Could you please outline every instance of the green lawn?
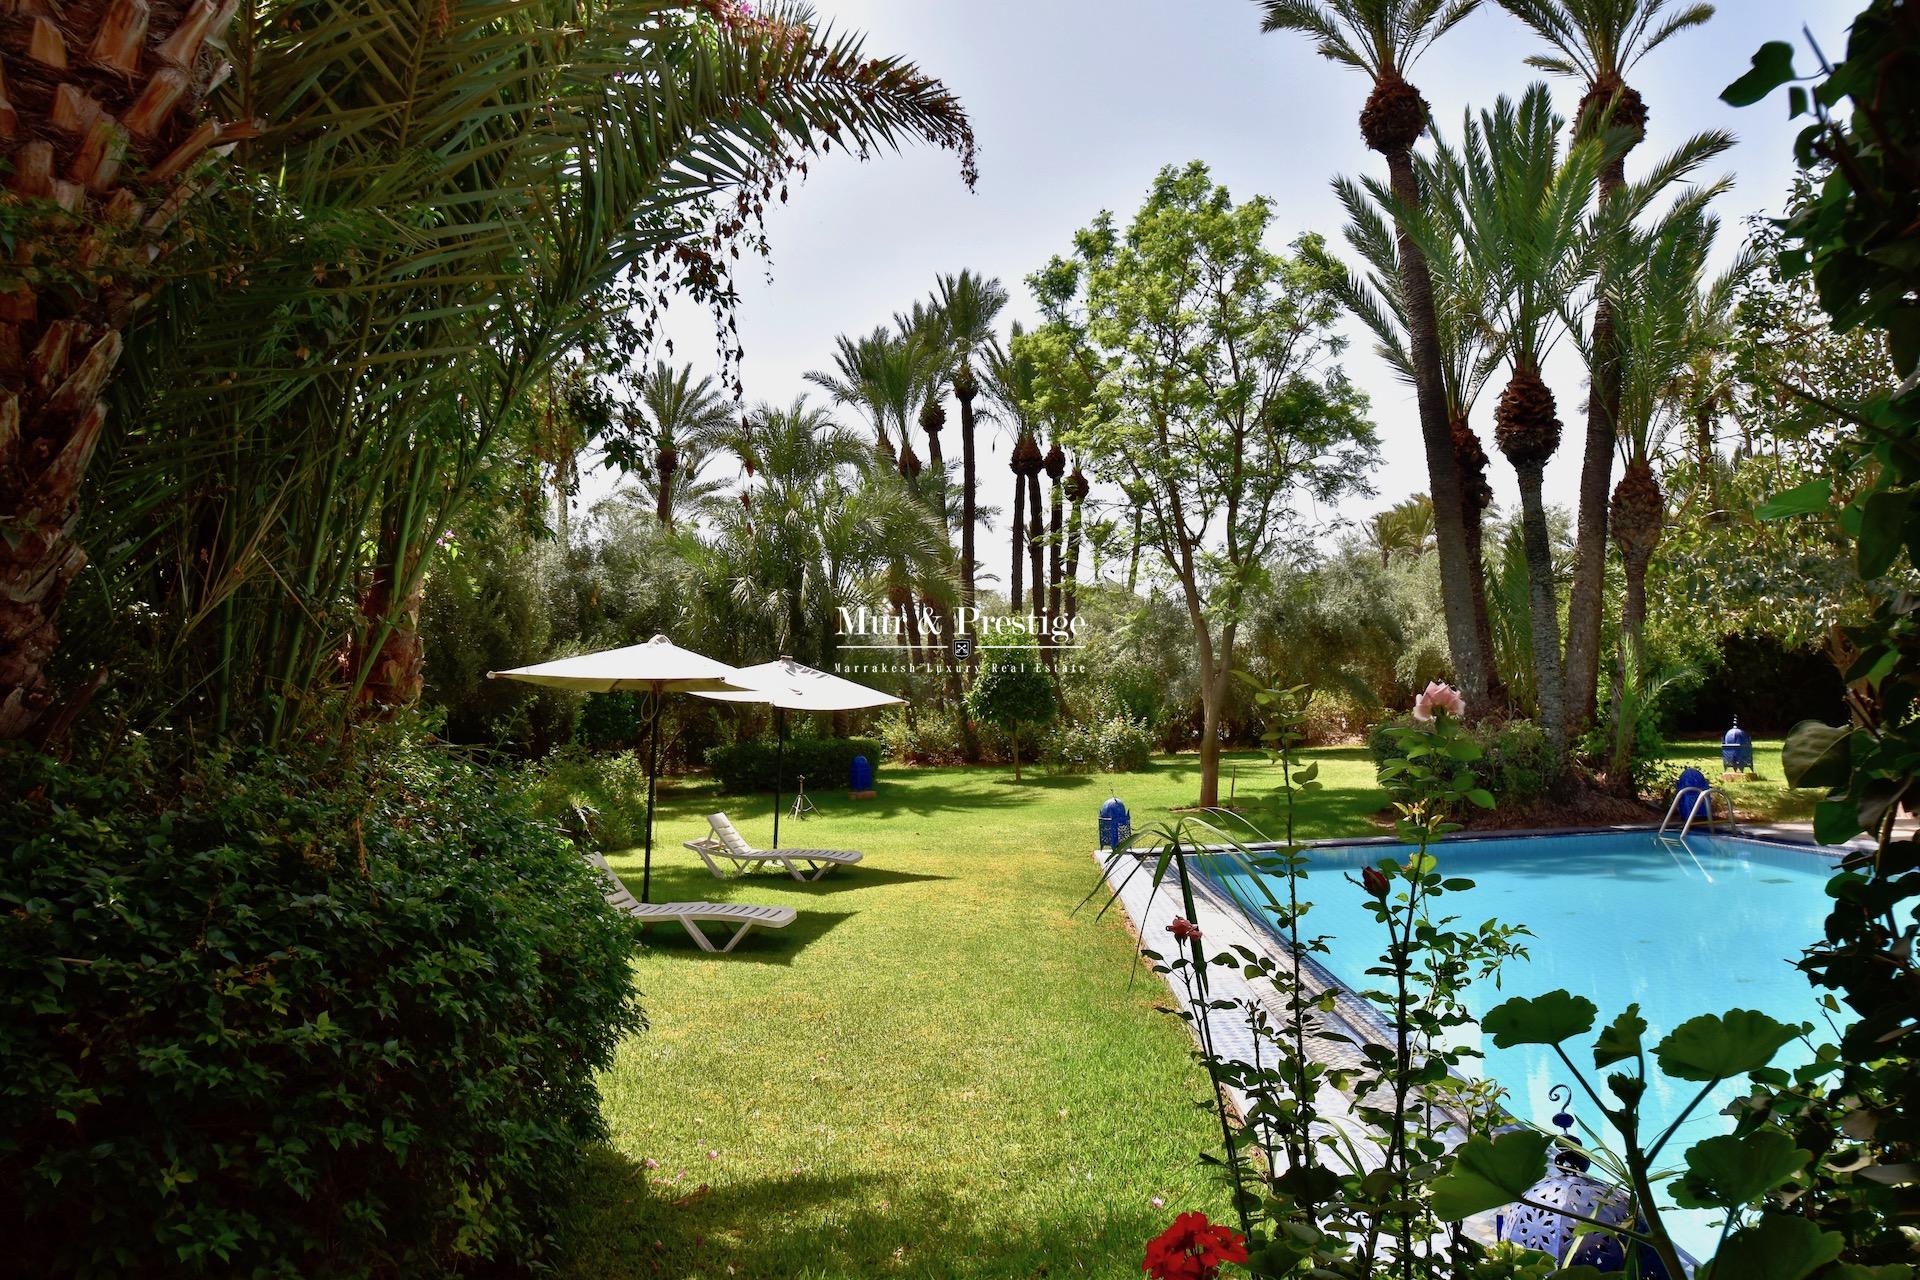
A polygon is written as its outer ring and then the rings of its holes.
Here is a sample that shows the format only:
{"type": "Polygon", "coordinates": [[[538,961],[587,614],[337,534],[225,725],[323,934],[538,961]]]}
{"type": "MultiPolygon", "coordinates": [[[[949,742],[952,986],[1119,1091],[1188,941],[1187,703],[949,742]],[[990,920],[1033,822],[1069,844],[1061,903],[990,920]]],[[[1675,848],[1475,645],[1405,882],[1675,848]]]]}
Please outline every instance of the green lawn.
{"type": "MultiPolygon", "coordinates": [[[[723,806],[753,843],[771,842],[771,797],[721,797],[699,783],[662,791],[653,897],[791,904],[800,920],[725,957],[702,954],[675,928],[656,928],[634,968],[653,1028],[626,1043],[602,1086],[614,1140],[582,1190],[570,1275],[577,1277],[1138,1276],[1143,1242],[1182,1208],[1225,1213],[1225,1199],[1195,1158],[1214,1141],[1202,1074],[1190,1063],[1184,1026],[1152,1010],[1162,989],[1150,973],[1128,982],[1134,949],[1121,918],[1074,910],[1096,883],[1092,847],[1099,803],[1116,791],[1144,826],[1197,795],[1197,763],[1189,756],[1132,775],[1051,777],[1034,772],[1018,785],[1004,769],[882,769],[879,800],[850,802],[843,791],[819,792],[817,818],[782,825],[783,844],[862,848],[867,862],[811,885],[769,875],[717,882],[679,842],[705,832],[702,814],[723,806]]],[[[1362,749],[1314,751],[1325,787],[1301,805],[1302,837],[1366,836],[1385,801],[1362,749]]],[[[1255,754],[1231,756],[1221,783],[1257,826],[1277,837],[1276,770],[1255,754]]],[[[1780,785],[1777,742],[1759,750],[1761,780],[1735,789],[1742,808],[1791,817],[1803,800],[1780,785]]],[[[1717,748],[1682,743],[1670,753],[1679,763],[1717,761],[1717,748]]],[[[636,850],[610,861],[638,889],[641,858],[636,850]]]]}
{"type": "Polygon", "coordinates": [[[1755,777],[1741,780],[1723,780],[1721,774],[1721,747],[1718,739],[1669,743],[1665,758],[1679,766],[1693,765],[1699,767],[1715,785],[1724,787],[1744,819],[1765,822],[1810,821],[1819,792],[1792,789],[1786,785],[1781,766],[1781,740],[1755,741],[1755,777]]]}
{"type": "MultiPolygon", "coordinates": [[[[799,921],[728,956],[707,957],[675,930],[655,929],[635,969],[653,1028],[627,1042],[603,1084],[614,1149],[596,1164],[582,1200],[572,1272],[574,1276],[1137,1276],[1144,1242],[1182,1208],[1227,1209],[1195,1155],[1211,1143],[1203,1075],[1189,1061],[1184,1026],[1152,1010],[1161,988],[1149,972],[1129,984],[1133,947],[1121,918],[1074,911],[1097,877],[1090,855],[1099,804],[1116,788],[1142,823],[1197,794],[1197,765],[1184,759],[1121,777],[1049,777],[983,769],[882,769],[879,800],[852,803],[842,791],[820,792],[816,819],[782,825],[783,843],[862,848],[867,862],[812,885],[767,875],[717,882],[679,843],[706,830],[701,814],[723,805],[753,843],[769,843],[771,797],[718,797],[697,784],[664,790],[656,846],[654,899],[733,899],[795,906],[799,921]]],[[[1382,802],[1363,751],[1322,752],[1325,790],[1306,809],[1312,835],[1359,834],[1382,802]]],[[[1271,789],[1273,769],[1252,755],[1236,758],[1242,791],[1271,789]]],[[[638,889],[638,851],[610,861],[638,889]]]]}

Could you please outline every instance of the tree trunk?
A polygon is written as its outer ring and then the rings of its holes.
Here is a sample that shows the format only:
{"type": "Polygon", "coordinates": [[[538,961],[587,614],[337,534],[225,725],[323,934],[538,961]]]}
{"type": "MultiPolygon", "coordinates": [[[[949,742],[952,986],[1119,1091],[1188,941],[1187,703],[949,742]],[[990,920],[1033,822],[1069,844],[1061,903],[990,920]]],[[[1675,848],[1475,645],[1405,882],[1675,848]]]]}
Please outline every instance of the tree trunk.
{"type": "Polygon", "coordinates": [[[123,331],[154,285],[154,260],[176,240],[176,220],[198,177],[197,163],[214,144],[256,135],[257,128],[204,123],[207,83],[224,33],[218,5],[154,0],[151,5],[88,3],[8,5],[4,34],[4,85],[0,85],[0,168],[6,175],[13,282],[0,300],[0,739],[39,739],[71,718],[60,713],[44,668],[58,646],[57,613],[88,556],[73,538],[78,521],[78,494],[105,422],[104,390],[121,355],[123,331]]]}
{"type": "Polygon", "coordinates": [[[1046,605],[1044,555],[1045,551],[1041,494],[1038,472],[1030,472],[1026,478],[1028,517],[1029,523],[1027,537],[1032,585],[1029,594],[1031,606],[1030,612],[1037,617],[1044,617],[1046,605]]]}
{"type": "Polygon", "coordinates": [[[1136,591],[1142,544],[1143,506],[1137,503],[1134,508],[1129,564],[1126,582],[1128,594],[1132,594],[1136,591]]]}
{"type": "Polygon", "coordinates": [[[1219,805],[1218,786],[1221,754],[1220,731],[1231,675],[1233,639],[1229,635],[1223,642],[1217,658],[1210,655],[1202,670],[1202,728],[1199,749],[1201,773],[1198,807],[1213,808],[1219,805]]]}
{"type": "Polygon", "coordinates": [[[1637,554],[1624,557],[1625,596],[1622,611],[1622,628],[1627,644],[1612,701],[1615,719],[1615,745],[1608,771],[1610,785],[1624,793],[1630,785],[1628,779],[1637,726],[1624,723],[1624,690],[1630,680],[1637,689],[1643,688],[1646,676],[1644,648],[1644,629],[1646,614],[1646,596],[1645,587],[1649,558],[1637,554]]]}
{"type": "Polygon", "coordinates": [[[1567,740],[1564,687],[1562,672],[1557,599],[1553,572],[1551,539],[1542,492],[1544,461],[1516,467],[1522,506],[1522,531],[1528,571],[1532,652],[1536,668],[1540,726],[1547,740],[1551,771],[1557,776],[1564,761],[1567,740]]]}
{"type": "Polygon", "coordinates": [[[1070,622],[1077,617],[1077,579],[1083,531],[1083,513],[1084,495],[1073,499],[1068,520],[1067,548],[1064,576],[1064,609],[1066,619],[1070,622]]]}
{"type": "Polygon", "coordinates": [[[1062,617],[1064,558],[1064,492],[1062,478],[1054,476],[1051,483],[1050,534],[1049,556],[1050,582],[1048,597],[1048,615],[1050,623],[1062,617]]]}
{"type": "Polygon", "coordinates": [[[672,528],[672,483],[677,464],[677,452],[669,447],[659,450],[656,455],[657,488],[656,499],[656,515],[658,524],[664,529],[672,528]]]}
{"type": "Polygon", "coordinates": [[[1010,612],[1017,617],[1022,611],[1023,579],[1025,559],[1024,543],[1026,527],[1024,512],[1025,506],[1026,480],[1024,476],[1015,470],[1014,501],[1012,527],[1012,560],[1011,569],[1010,612]]]}
{"type": "MultiPolygon", "coordinates": [[[[963,475],[961,550],[961,596],[963,605],[974,608],[977,604],[975,563],[977,510],[974,393],[962,393],[956,387],[956,395],[960,405],[963,475]]],[[[970,372],[963,384],[971,388],[972,378],[970,372]]]]}
{"type": "MultiPolygon", "coordinates": [[[[1455,457],[1439,352],[1439,341],[1431,278],[1426,260],[1404,228],[1397,228],[1397,245],[1401,263],[1401,291],[1406,313],[1421,433],[1427,460],[1446,627],[1454,672],[1470,707],[1487,703],[1491,683],[1487,653],[1481,648],[1481,636],[1487,632],[1483,595],[1477,609],[1465,525],[1459,470],[1455,457]]],[[[1396,199],[1412,208],[1422,203],[1409,147],[1387,153],[1391,189],[1396,199]]]]}

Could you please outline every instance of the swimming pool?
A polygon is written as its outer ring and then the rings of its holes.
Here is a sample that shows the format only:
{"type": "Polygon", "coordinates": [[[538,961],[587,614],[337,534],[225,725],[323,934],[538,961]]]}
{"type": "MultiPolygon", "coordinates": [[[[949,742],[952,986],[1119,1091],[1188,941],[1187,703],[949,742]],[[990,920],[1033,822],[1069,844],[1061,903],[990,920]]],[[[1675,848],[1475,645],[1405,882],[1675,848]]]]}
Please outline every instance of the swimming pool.
{"type": "MultiPolygon", "coordinates": [[[[1448,839],[1433,847],[1443,874],[1474,879],[1476,888],[1441,901],[1468,926],[1490,918],[1530,928],[1529,960],[1512,962],[1503,972],[1500,990],[1485,982],[1469,988],[1467,1004],[1476,1016],[1511,996],[1565,989],[1595,1001],[1602,1026],[1630,1002],[1640,1003],[1650,1046],[1688,1017],[1735,1007],[1755,1009],[1787,1022],[1825,1025],[1815,992],[1791,962],[1820,934],[1829,905],[1824,888],[1834,860],[1818,849],[1718,835],[1692,835],[1683,847],[1641,831],[1596,834],[1448,839]]],[[[1329,938],[1325,966],[1351,987],[1360,988],[1385,939],[1361,889],[1343,878],[1386,857],[1406,857],[1404,846],[1327,846],[1312,850],[1302,897],[1314,904],[1302,921],[1302,935],[1329,938]]],[[[1496,1048],[1487,1040],[1478,1070],[1504,1087],[1513,1113],[1544,1126],[1558,1107],[1547,1094],[1556,1083],[1574,1083],[1549,1047],[1496,1048]]],[[[1718,1110],[1743,1089],[1733,1081],[1697,1108],[1660,1163],[1675,1163],[1686,1146],[1729,1126],[1718,1110]]],[[[1687,1104],[1697,1086],[1669,1081],[1655,1072],[1644,1106],[1653,1125],[1663,1126],[1687,1104]]],[[[1698,1256],[1713,1248],[1712,1215],[1695,1211],[1674,1220],[1680,1243],[1698,1256]]],[[[1208,873],[1241,903],[1251,902],[1243,868],[1212,858],[1208,873]]],[[[1582,1121],[1613,1138],[1589,1100],[1577,1096],[1573,1110],[1582,1121]]],[[[1804,1046],[1794,1043],[1775,1060],[1781,1065],[1805,1060],[1804,1046]]],[[[1584,1042],[1571,1055],[1585,1066],[1584,1042]]]]}

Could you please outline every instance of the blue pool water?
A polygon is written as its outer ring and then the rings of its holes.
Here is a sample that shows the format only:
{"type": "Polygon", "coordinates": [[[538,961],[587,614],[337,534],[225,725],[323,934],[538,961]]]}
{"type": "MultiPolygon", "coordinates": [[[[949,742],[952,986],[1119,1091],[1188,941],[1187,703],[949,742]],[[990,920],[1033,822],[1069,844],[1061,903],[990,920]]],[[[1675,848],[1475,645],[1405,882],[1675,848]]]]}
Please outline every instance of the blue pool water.
{"type": "MultiPolygon", "coordinates": [[[[1443,875],[1472,878],[1476,888],[1441,899],[1441,909],[1471,926],[1490,918],[1529,927],[1528,958],[1506,967],[1500,989],[1476,983],[1466,1001],[1477,1016],[1508,997],[1564,989],[1595,1001],[1602,1025],[1632,1001],[1649,1022],[1649,1047],[1687,1017],[1738,1007],[1759,1010],[1786,1022],[1813,1022],[1821,1039],[1827,1028],[1813,989],[1791,963],[1820,934],[1829,903],[1823,889],[1834,863],[1819,851],[1722,836],[1691,836],[1684,851],[1643,832],[1448,840],[1434,847],[1443,875]]],[[[1343,878],[1387,856],[1406,857],[1405,848],[1346,846],[1313,850],[1302,896],[1314,904],[1301,923],[1303,936],[1326,936],[1331,952],[1320,960],[1348,985],[1360,989],[1385,940],[1361,889],[1343,878]]],[[[1555,1083],[1574,1083],[1552,1050],[1539,1045],[1500,1049],[1477,1040],[1479,1072],[1504,1086],[1512,1112],[1544,1126],[1557,1108],[1547,1094],[1555,1083]]],[[[1717,1111],[1742,1090],[1735,1082],[1724,1086],[1694,1113],[1659,1161],[1671,1167],[1691,1142],[1723,1131],[1730,1122],[1717,1111]]],[[[1655,1074],[1644,1107],[1656,1134],[1684,1107],[1696,1088],[1655,1074]]],[[[1675,1221],[1681,1244],[1697,1254],[1710,1253],[1716,1233],[1709,1216],[1695,1213],[1675,1221]]],[[[1215,859],[1209,871],[1239,902],[1250,902],[1243,871],[1215,859]]],[[[1598,1130],[1603,1123],[1591,1101],[1576,1095],[1575,1114],[1598,1130]]],[[[1775,1062],[1805,1061],[1804,1046],[1795,1042],[1775,1062]]],[[[1584,1069],[1592,1062],[1585,1043],[1571,1055],[1584,1069]]]]}

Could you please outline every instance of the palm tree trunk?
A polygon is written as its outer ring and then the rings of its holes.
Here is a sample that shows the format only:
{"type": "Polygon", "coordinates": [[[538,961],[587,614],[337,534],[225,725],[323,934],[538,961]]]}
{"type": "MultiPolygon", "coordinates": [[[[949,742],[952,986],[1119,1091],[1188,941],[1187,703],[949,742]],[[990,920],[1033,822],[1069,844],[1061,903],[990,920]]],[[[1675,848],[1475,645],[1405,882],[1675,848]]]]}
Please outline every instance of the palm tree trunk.
{"type": "Polygon", "coordinates": [[[9,193],[9,243],[18,246],[16,278],[0,301],[0,583],[0,740],[40,739],[71,720],[74,705],[60,711],[45,668],[58,646],[57,614],[88,555],[74,539],[80,489],[106,419],[102,395],[122,352],[124,327],[149,294],[154,258],[173,243],[198,158],[218,142],[257,135],[257,128],[206,123],[206,85],[226,23],[213,0],[184,4],[50,4],[9,6],[5,82],[0,88],[0,152],[9,193]]]}
{"type": "Polygon", "coordinates": [[[1054,475],[1051,484],[1050,534],[1050,582],[1048,602],[1049,621],[1062,617],[1064,560],[1064,491],[1062,478],[1054,475]]]}
{"type": "Polygon", "coordinates": [[[1024,514],[1026,486],[1025,477],[1015,470],[1014,501],[1011,538],[1012,546],[1012,555],[1010,587],[1010,612],[1017,616],[1022,612],[1023,579],[1025,559],[1024,544],[1026,527],[1024,514]]]}
{"type": "MultiPolygon", "coordinates": [[[[1591,720],[1596,707],[1598,669],[1605,594],[1605,565],[1613,462],[1621,402],[1622,359],[1609,298],[1603,290],[1595,306],[1591,337],[1590,391],[1579,490],[1573,577],[1569,604],[1565,670],[1569,738],[1578,734],[1591,720]]],[[[1597,186],[1600,203],[1624,186],[1624,152],[1606,165],[1597,186]]]]}
{"type": "MultiPolygon", "coordinates": [[[[961,583],[962,603],[970,608],[976,606],[976,536],[977,510],[974,393],[961,394],[956,390],[961,419],[963,479],[961,550],[961,583]]],[[[970,372],[963,385],[972,386],[972,380],[970,372]]]]}
{"type": "Polygon", "coordinates": [[[1029,595],[1031,606],[1030,612],[1037,617],[1044,617],[1046,600],[1044,560],[1045,550],[1041,496],[1038,471],[1027,474],[1026,478],[1028,518],[1029,522],[1027,541],[1030,560],[1031,584],[1029,595]]]}
{"type": "Polygon", "coordinates": [[[1553,572],[1551,539],[1543,496],[1544,461],[1516,467],[1522,506],[1522,533],[1528,571],[1531,635],[1531,646],[1536,670],[1539,723],[1548,743],[1550,770],[1557,775],[1564,760],[1567,738],[1557,599],[1553,572]]]}
{"type": "MultiPolygon", "coordinates": [[[[1459,470],[1454,452],[1439,352],[1439,334],[1430,271],[1422,253],[1404,228],[1396,229],[1401,268],[1401,291],[1405,307],[1422,438],[1426,453],[1440,567],[1443,608],[1454,673],[1470,706],[1485,706],[1492,683],[1481,637],[1488,633],[1483,598],[1476,609],[1473,568],[1469,559],[1459,470]]],[[[1410,148],[1399,148],[1386,155],[1394,198],[1413,208],[1422,203],[1410,148]]]]}

